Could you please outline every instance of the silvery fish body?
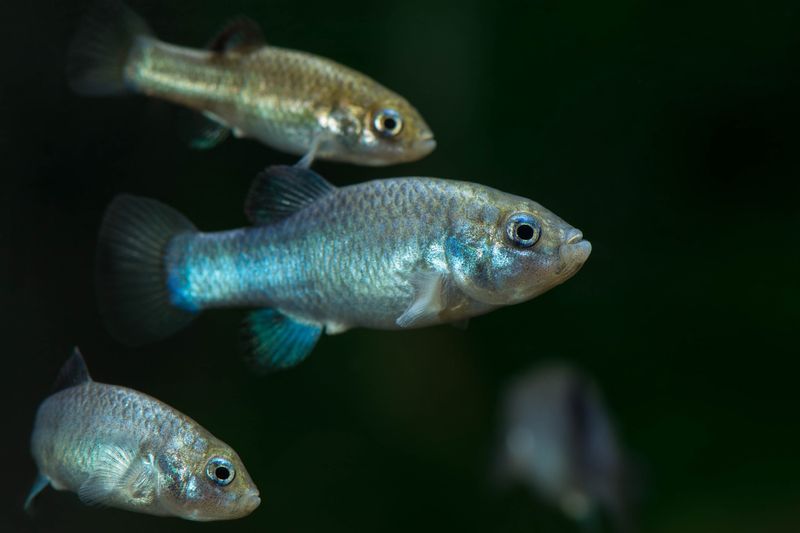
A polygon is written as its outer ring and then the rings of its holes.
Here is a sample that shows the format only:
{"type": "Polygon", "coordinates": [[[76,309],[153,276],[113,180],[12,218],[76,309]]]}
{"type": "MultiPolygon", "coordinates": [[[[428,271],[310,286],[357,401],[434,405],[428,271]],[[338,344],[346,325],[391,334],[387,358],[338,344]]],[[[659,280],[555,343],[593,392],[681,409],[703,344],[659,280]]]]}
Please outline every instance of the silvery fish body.
{"type": "Polygon", "coordinates": [[[260,503],[259,494],[236,452],[190,418],[156,399],[128,388],[98,383],[90,378],[78,351],[62,369],[62,388],[46,399],[38,409],[30,448],[39,470],[39,477],[26,503],[29,508],[37,493],[49,483],[56,489],[77,492],[84,504],[98,504],[153,515],[174,516],[194,520],[217,520],[239,518],[252,512],[260,503]]]}
{"type": "Polygon", "coordinates": [[[558,505],[572,519],[586,523],[597,518],[601,509],[608,512],[618,531],[630,531],[632,527],[629,497],[630,492],[628,466],[610,416],[596,384],[579,372],[564,364],[551,364],[531,371],[515,379],[505,391],[502,407],[501,447],[499,451],[498,474],[503,478],[516,480],[528,485],[549,502],[558,505]]]}
{"type": "Polygon", "coordinates": [[[316,157],[365,165],[384,165],[419,159],[436,148],[432,132],[420,115],[405,99],[361,73],[328,59],[304,52],[265,45],[258,25],[246,19],[238,19],[223,30],[205,51],[167,44],[155,38],[144,21],[120,3],[103,3],[88,19],[76,38],[70,53],[70,77],[73,88],[81,94],[109,94],[131,91],[170,101],[202,113],[206,119],[197,116],[193,146],[200,148],[210,147],[223,140],[230,129],[238,137],[250,137],[285,152],[307,156],[307,162],[316,157]]]}
{"type": "MultiPolygon", "coordinates": [[[[275,352],[267,358],[276,366],[289,366],[310,351],[320,332],[338,333],[354,327],[398,329],[461,321],[496,308],[528,300],[570,278],[583,264],[592,248],[579,231],[533,201],[472,183],[432,178],[394,178],[335,188],[314,172],[294,167],[271,167],[254,182],[246,209],[255,227],[215,233],[200,233],[178,213],[156,202],[128,197],[118,200],[108,210],[100,236],[105,278],[113,281],[99,290],[113,300],[104,306],[113,332],[128,342],[164,336],[166,324],[176,325],[201,310],[222,307],[263,307],[251,315],[250,327],[258,351],[282,352],[283,342],[295,346],[284,363],[275,363],[275,352]],[[157,262],[167,306],[173,311],[171,317],[159,316],[162,326],[130,312],[135,274],[144,270],[140,260],[128,261],[143,256],[143,247],[157,262]],[[155,221],[159,212],[164,220],[157,244],[139,246],[133,231],[144,231],[145,216],[155,221]]],[[[156,298],[149,294],[140,306],[144,307],[156,298]]]]}

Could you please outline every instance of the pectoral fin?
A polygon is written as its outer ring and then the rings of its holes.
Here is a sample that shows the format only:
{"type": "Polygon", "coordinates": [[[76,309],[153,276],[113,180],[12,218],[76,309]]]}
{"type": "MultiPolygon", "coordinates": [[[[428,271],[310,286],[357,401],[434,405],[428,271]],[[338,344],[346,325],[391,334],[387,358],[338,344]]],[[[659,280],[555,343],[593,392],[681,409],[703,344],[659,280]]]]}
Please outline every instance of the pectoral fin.
{"type": "Polygon", "coordinates": [[[266,308],[249,313],[247,320],[247,328],[250,338],[250,346],[252,353],[252,362],[257,369],[263,372],[292,367],[307,357],[315,345],[322,331],[322,327],[318,325],[299,322],[275,309],[266,308]]]}
{"type": "Polygon", "coordinates": [[[308,151],[303,156],[295,165],[297,167],[301,169],[309,169],[311,166],[315,158],[321,142],[322,140],[323,134],[317,134],[312,141],[308,151]]]}
{"type": "Polygon", "coordinates": [[[123,446],[109,445],[102,445],[98,451],[93,472],[83,483],[77,492],[81,501],[88,505],[109,505],[112,499],[121,495],[130,500],[141,499],[155,489],[156,472],[152,460],[146,457],[142,457],[131,449],[123,446]]]}
{"type": "Polygon", "coordinates": [[[445,309],[446,305],[445,287],[446,277],[438,272],[415,274],[412,280],[414,288],[414,300],[402,315],[395,321],[403,329],[427,322],[434,318],[438,317],[439,313],[445,309]]]}

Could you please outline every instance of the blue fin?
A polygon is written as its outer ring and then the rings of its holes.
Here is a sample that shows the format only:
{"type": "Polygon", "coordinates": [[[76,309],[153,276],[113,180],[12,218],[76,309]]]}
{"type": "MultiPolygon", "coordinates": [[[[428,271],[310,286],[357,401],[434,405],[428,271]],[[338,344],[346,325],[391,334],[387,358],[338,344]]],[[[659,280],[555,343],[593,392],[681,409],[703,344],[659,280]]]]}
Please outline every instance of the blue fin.
{"type": "Polygon", "coordinates": [[[24,505],[24,509],[26,513],[31,514],[32,512],[32,506],[34,501],[36,497],[42,490],[48,486],[50,482],[48,478],[40,473],[39,473],[36,478],[26,499],[24,505]]]}
{"type": "Polygon", "coordinates": [[[248,316],[246,324],[249,335],[253,366],[263,372],[292,367],[306,358],[314,347],[322,331],[321,326],[301,323],[270,307],[251,312],[248,316]]]}
{"type": "Polygon", "coordinates": [[[207,47],[209,50],[221,53],[229,51],[244,51],[263,46],[265,42],[261,27],[253,20],[246,17],[239,17],[232,20],[224,26],[220,32],[211,40],[207,47]]]}
{"type": "Polygon", "coordinates": [[[127,195],[119,195],[109,205],[102,221],[97,248],[97,293],[101,314],[109,331],[117,340],[130,345],[137,345],[162,339],[183,328],[191,322],[195,314],[176,307],[171,302],[164,265],[165,250],[173,237],[178,234],[197,231],[194,225],[178,211],[156,200],[127,195]]]}
{"type": "Polygon", "coordinates": [[[337,189],[321,176],[310,169],[297,166],[287,166],[278,165],[269,167],[264,171],[257,175],[248,194],[245,206],[245,211],[249,219],[256,225],[266,225],[277,222],[291,215],[317,200],[333,192],[337,189]]]}
{"type": "Polygon", "coordinates": [[[58,376],[54,384],[53,392],[57,392],[61,390],[69,388],[92,381],[83,357],[78,348],[75,347],[73,353],[61,368],[58,376]]]}

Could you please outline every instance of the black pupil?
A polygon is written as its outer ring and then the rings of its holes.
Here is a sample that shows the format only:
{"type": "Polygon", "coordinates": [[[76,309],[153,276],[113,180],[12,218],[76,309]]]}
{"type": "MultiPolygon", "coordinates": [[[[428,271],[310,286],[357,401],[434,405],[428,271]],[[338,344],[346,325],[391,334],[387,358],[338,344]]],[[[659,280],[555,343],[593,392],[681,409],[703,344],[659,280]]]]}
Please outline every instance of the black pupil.
{"type": "Polygon", "coordinates": [[[223,480],[227,480],[230,476],[230,472],[227,468],[220,466],[215,469],[215,474],[218,479],[223,480]]]}
{"type": "Polygon", "coordinates": [[[534,235],[534,230],[532,226],[527,224],[522,224],[517,227],[516,232],[517,237],[521,240],[525,240],[526,241],[532,239],[534,235]]]}
{"type": "Polygon", "coordinates": [[[389,117],[385,117],[383,121],[383,125],[386,130],[392,131],[396,128],[397,124],[396,120],[393,118],[389,117]]]}

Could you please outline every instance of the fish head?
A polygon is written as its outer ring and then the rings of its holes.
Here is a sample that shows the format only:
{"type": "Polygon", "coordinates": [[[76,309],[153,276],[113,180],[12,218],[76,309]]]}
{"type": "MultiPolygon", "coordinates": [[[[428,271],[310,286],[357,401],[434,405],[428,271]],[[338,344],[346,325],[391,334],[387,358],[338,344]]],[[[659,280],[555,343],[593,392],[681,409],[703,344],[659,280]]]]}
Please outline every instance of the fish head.
{"type": "Polygon", "coordinates": [[[346,99],[339,103],[333,111],[321,121],[323,129],[327,130],[320,147],[319,154],[330,159],[336,159],[362,165],[380,166],[413,161],[423,158],[432,152],[436,146],[433,133],[419,112],[405,99],[383,88],[376,87],[373,93],[367,92],[360,98],[346,99]]]}
{"type": "Polygon", "coordinates": [[[248,515],[260,505],[259,492],[236,452],[228,446],[214,437],[196,439],[192,445],[172,447],[172,452],[163,454],[158,458],[159,474],[159,498],[169,514],[186,519],[198,521],[226,520],[244,517],[248,515]]]}
{"type": "Polygon", "coordinates": [[[447,239],[445,251],[449,268],[457,286],[472,299],[490,305],[510,305],[534,298],[570,278],[581,268],[591,252],[591,244],[583,238],[581,231],[573,227],[535,201],[483,187],[470,196],[466,206],[459,206],[459,214],[453,217],[454,225],[447,239]]]}

